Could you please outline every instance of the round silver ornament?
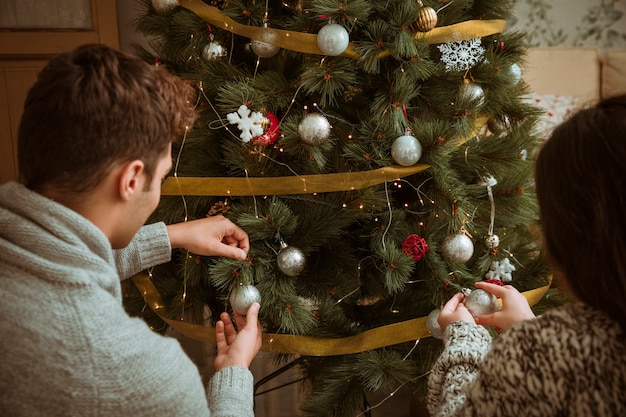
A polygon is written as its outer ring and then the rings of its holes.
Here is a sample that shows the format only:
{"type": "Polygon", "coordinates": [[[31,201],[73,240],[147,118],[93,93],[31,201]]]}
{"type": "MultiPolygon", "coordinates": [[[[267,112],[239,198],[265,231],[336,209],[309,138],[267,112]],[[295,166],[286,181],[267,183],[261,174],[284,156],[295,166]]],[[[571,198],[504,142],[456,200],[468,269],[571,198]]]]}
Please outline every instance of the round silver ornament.
{"type": "Polygon", "coordinates": [[[298,133],[301,139],[306,143],[310,145],[319,145],[326,141],[330,135],[331,126],[327,118],[320,113],[309,113],[300,121],[298,128],[298,133]]]}
{"type": "Polygon", "coordinates": [[[255,302],[261,303],[261,297],[260,293],[257,288],[253,285],[239,285],[234,288],[231,293],[229,299],[230,304],[233,310],[234,311],[242,315],[246,315],[249,307],[255,302]]]}
{"type": "Polygon", "coordinates": [[[160,13],[164,14],[169,12],[179,5],[179,4],[178,0],[152,0],[152,5],[157,12],[160,13]]]}
{"type": "Polygon", "coordinates": [[[391,152],[392,157],[397,164],[404,166],[411,166],[418,162],[422,154],[422,146],[418,140],[408,132],[404,133],[406,134],[395,139],[392,145],[391,152]]]}
{"type": "Polygon", "coordinates": [[[464,232],[458,232],[446,236],[443,240],[441,248],[443,257],[449,262],[454,264],[459,263],[464,263],[470,260],[474,251],[474,246],[472,241],[464,232]]]}
{"type": "Polygon", "coordinates": [[[281,243],[281,249],[277,256],[277,261],[279,269],[286,275],[291,276],[296,276],[304,270],[305,264],[305,255],[301,250],[295,247],[286,245],[285,243],[281,243]]]}
{"type": "Polygon", "coordinates": [[[463,302],[465,306],[474,317],[481,315],[495,313],[498,309],[498,300],[496,296],[481,289],[475,289],[467,296],[463,302]]]}
{"type": "Polygon", "coordinates": [[[513,85],[517,85],[520,81],[522,77],[522,72],[520,66],[516,63],[512,63],[509,68],[509,73],[511,77],[513,85]]]}
{"type": "Polygon", "coordinates": [[[438,318],[440,313],[440,309],[434,309],[428,314],[427,319],[426,326],[431,335],[432,336],[438,339],[443,339],[443,333],[441,328],[438,322],[438,318]]]}
{"type": "Polygon", "coordinates": [[[331,23],[321,28],[317,35],[317,45],[321,51],[330,56],[337,56],[344,52],[349,43],[349,35],[346,29],[339,24],[331,23]]]}
{"type": "Polygon", "coordinates": [[[266,42],[255,40],[251,40],[251,48],[254,53],[261,58],[269,58],[277,54],[281,47],[266,42]]]}
{"type": "Polygon", "coordinates": [[[485,98],[484,91],[478,84],[465,80],[460,89],[460,93],[463,98],[469,101],[475,102],[476,106],[483,106],[485,98]]]}
{"type": "Polygon", "coordinates": [[[485,236],[484,241],[485,246],[489,249],[494,249],[498,248],[499,244],[499,236],[492,234],[490,235],[485,236]]]}
{"type": "Polygon", "coordinates": [[[227,52],[226,49],[219,43],[214,41],[204,46],[203,51],[203,55],[204,59],[208,60],[208,61],[220,58],[226,56],[227,52]]]}

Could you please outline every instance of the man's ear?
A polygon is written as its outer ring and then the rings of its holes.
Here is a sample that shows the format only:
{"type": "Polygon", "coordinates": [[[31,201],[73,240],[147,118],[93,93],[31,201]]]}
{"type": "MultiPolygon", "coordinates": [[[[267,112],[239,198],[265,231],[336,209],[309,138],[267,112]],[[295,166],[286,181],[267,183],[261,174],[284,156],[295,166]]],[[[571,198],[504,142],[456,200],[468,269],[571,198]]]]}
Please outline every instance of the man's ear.
{"type": "Polygon", "coordinates": [[[119,170],[118,179],[118,193],[121,199],[125,201],[130,199],[135,193],[140,192],[144,189],[146,178],[144,170],[144,162],[140,160],[133,160],[122,165],[119,170]]]}

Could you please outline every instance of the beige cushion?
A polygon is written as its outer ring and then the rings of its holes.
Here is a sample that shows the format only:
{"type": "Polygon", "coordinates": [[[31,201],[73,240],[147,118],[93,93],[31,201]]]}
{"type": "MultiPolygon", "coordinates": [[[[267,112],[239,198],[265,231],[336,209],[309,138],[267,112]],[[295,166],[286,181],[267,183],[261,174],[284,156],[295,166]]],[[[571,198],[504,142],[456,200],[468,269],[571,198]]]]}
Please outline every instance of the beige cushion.
{"type": "Polygon", "coordinates": [[[626,50],[614,50],[612,51],[606,51],[603,56],[602,83],[602,96],[607,97],[620,94],[626,94],[626,50]]]}
{"type": "Polygon", "coordinates": [[[579,97],[579,104],[599,99],[601,74],[599,54],[596,48],[576,47],[537,47],[528,49],[526,63],[523,67],[523,79],[529,84],[531,92],[541,94],[548,94],[579,97]]]}

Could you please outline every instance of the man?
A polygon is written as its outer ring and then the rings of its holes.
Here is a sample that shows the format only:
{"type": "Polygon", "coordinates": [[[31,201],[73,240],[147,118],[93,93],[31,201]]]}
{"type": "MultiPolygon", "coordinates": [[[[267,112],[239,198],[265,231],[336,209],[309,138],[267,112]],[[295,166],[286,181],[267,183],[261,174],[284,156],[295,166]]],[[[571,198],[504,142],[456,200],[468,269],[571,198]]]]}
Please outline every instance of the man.
{"type": "Polygon", "coordinates": [[[52,59],[39,75],[26,100],[18,137],[20,181],[0,186],[0,293],[2,378],[0,384],[0,414],[23,416],[177,416],[253,416],[253,379],[248,367],[261,346],[261,333],[257,317],[259,304],[252,304],[245,318],[236,314],[239,334],[226,313],[216,325],[218,350],[215,362],[216,371],[205,392],[198,371],[175,340],[153,333],[142,320],[127,316],[121,302],[120,280],[142,270],[170,260],[171,248],[182,247],[196,254],[245,258],[249,247],[248,234],[224,217],[201,219],[168,226],[162,223],[142,226],[159,202],[161,181],[171,169],[171,141],[180,137],[195,122],[193,89],[182,80],[139,59],[101,45],[86,45],[52,59]]]}

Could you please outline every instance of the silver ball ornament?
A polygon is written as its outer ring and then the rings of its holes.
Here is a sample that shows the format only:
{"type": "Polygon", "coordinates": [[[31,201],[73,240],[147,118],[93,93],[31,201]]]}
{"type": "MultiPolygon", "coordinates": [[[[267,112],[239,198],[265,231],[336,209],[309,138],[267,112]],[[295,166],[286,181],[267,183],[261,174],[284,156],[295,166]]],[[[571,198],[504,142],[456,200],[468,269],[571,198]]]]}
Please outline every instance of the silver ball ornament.
{"type": "Polygon", "coordinates": [[[463,302],[465,306],[474,317],[481,315],[495,313],[498,309],[498,300],[496,296],[481,289],[475,289],[468,294],[463,302]]]}
{"type": "Polygon", "coordinates": [[[306,143],[310,145],[319,145],[326,141],[330,135],[331,126],[327,118],[320,113],[309,113],[300,121],[298,128],[298,133],[301,139],[306,143]]]}
{"type": "Polygon", "coordinates": [[[422,146],[418,140],[407,132],[405,135],[396,138],[393,143],[391,149],[391,156],[397,164],[404,166],[411,166],[418,162],[422,154],[422,146]]]}
{"type": "Polygon", "coordinates": [[[349,43],[349,35],[346,29],[342,26],[338,24],[332,23],[321,28],[317,35],[317,45],[321,51],[330,56],[337,56],[344,52],[349,43]]]}
{"type": "Polygon", "coordinates": [[[226,56],[227,52],[225,48],[221,44],[217,42],[211,42],[203,47],[203,57],[208,61],[220,58],[226,56]]]}
{"type": "Polygon", "coordinates": [[[246,315],[249,308],[254,302],[261,303],[261,297],[260,293],[257,288],[253,285],[239,285],[234,288],[231,293],[229,299],[230,304],[233,310],[234,311],[242,315],[246,315]]]}
{"type": "Polygon", "coordinates": [[[432,336],[438,339],[443,339],[443,332],[438,322],[438,318],[440,313],[440,309],[434,309],[429,313],[427,317],[426,326],[431,335],[432,336]]]}
{"type": "Polygon", "coordinates": [[[517,85],[520,81],[522,77],[522,71],[520,66],[516,63],[512,63],[509,68],[509,73],[511,77],[513,85],[517,85]]]}
{"type": "Polygon", "coordinates": [[[485,236],[484,241],[485,246],[489,249],[494,249],[498,248],[500,242],[499,240],[499,236],[493,234],[485,236]]]}
{"type": "Polygon", "coordinates": [[[283,243],[277,257],[277,263],[279,268],[285,275],[292,276],[296,276],[301,273],[304,269],[306,261],[304,253],[299,249],[295,247],[287,245],[283,243]]]}
{"type": "Polygon", "coordinates": [[[466,100],[473,102],[478,106],[483,106],[485,99],[484,89],[477,84],[472,82],[467,81],[463,83],[460,89],[461,98],[462,96],[466,100]]]}
{"type": "Polygon", "coordinates": [[[179,4],[178,0],[152,0],[152,5],[157,12],[160,13],[164,14],[169,12],[179,5],[179,4]]]}
{"type": "Polygon", "coordinates": [[[447,235],[442,242],[442,256],[449,262],[455,264],[460,263],[464,263],[470,260],[474,251],[474,246],[472,240],[465,234],[461,232],[447,235]]]}

